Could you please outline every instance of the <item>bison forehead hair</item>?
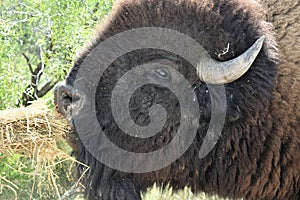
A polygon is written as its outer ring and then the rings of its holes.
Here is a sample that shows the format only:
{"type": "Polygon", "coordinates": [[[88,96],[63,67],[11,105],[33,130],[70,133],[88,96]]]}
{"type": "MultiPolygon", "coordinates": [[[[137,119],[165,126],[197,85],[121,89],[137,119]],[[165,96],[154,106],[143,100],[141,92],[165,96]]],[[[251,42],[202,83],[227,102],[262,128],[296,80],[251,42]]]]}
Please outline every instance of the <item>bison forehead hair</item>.
{"type": "MultiPolygon", "coordinates": [[[[264,20],[264,8],[256,1],[242,0],[120,0],[115,3],[111,12],[103,21],[96,30],[95,36],[90,44],[86,46],[77,59],[66,80],[66,87],[72,87],[80,67],[91,51],[102,42],[110,37],[128,30],[145,27],[159,27],[174,30],[184,34],[194,39],[205,49],[212,59],[219,61],[226,61],[237,57],[247,50],[263,34],[266,38],[262,49],[248,71],[238,79],[225,85],[227,103],[226,118],[221,137],[211,152],[204,158],[200,159],[198,153],[207,131],[211,113],[210,98],[207,89],[207,85],[196,76],[196,72],[189,62],[174,53],[155,49],[142,49],[130,52],[116,59],[105,71],[98,84],[96,95],[96,104],[98,120],[110,140],[122,148],[130,151],[141,152],[154,151],[169,143],[176,132],[179,124],[180,112],[180,106],[175,95],[166,88],[156,85],[146,85],[138,89],[130,102],[131,116],[138,125],[146,125],[149,121],[148,110],[154,103],[162,105],[168,113],[168,118],[160,134],[146,139],[136,138],[124,134],[113,120],[109,104],[113,87],[122,75],[136,66],[158,60],[171,66],[184,75],[192,84],[198,100],[200,112],[199,126],[196,137],[187,151],[173,163],[162,169],[152,172],[136,174],[122,172],[108,167],[96,160],[84,146],[75,130],[70,133],[68,137],[77,159],[91,168],[84,174],[85,168],[81,165],[78,166],[78,176],[84,175],[82,181],[85,188],[87,199],[141,199],[140,193],[155,183],[163,185],[169,184],[175,189],[181,189],[189,185],[193,192],[204,192],[231,198],[262,199],[298,199],[300,194],[300,182],[299,175],[300,157],[296,150],[299,146],[299,122],[292,121],[281,123],[290,119],[281,119],[277,114],[283,112],[286,107],[274,106],[273,98],[278,76],[277,70],[277,64],[279,60],[271,25],[264,20]],[[289,132],[283,133],[286,126],[289,132]]],[[[299,113],[295,113],[292,119],[299,118],[299,113]]],[[[276,90],[276,96],[281,94],[280,90],[276,90]]]]}

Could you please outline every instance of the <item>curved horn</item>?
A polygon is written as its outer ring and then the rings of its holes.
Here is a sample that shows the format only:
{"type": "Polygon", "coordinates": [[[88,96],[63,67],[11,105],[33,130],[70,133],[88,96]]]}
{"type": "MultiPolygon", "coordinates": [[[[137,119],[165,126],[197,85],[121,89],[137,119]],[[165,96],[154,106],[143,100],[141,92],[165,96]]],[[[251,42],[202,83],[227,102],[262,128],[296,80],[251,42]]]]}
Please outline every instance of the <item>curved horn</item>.
{"type": "Polygon", "coordinates": [[[197,73],[200,79],[205,82],[213,84],[225,84],[230,83],[240,78],[244,74],[246,73],[256,58],[262,48],[265,37],[266,36],[262,36],[245,52],[236,58],[231,60],[222,62],[216,61],[210,58],[205,61],[198,64],[197,69],[197,73]]]}

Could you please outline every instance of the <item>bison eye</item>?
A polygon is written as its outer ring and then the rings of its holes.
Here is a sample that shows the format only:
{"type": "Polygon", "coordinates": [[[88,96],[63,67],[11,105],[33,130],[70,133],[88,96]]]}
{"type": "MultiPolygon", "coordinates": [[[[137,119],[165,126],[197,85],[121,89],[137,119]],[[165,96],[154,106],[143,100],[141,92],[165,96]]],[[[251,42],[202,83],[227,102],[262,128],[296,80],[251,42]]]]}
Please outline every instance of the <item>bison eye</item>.
{"type": "Polygon", "coordinates": [[[168,74],[166,70],[162,68],[157,69],[155,70],[156,74],[158,74],[160,77],[165,78],[169,75],[168,74]]]}

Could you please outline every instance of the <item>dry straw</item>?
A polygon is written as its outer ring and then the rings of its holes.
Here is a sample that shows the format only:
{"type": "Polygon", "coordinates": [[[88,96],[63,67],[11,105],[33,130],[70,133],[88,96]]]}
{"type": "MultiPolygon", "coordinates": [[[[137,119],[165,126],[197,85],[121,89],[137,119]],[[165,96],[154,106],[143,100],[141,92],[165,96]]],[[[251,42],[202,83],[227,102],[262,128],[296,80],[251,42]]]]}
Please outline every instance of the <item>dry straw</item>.
{"type": "Polygon", "coordinates": [[[1,150],[3,154],[12,153],[21,153],[29,157],[33,158],[38,155],[48,159],[54,159],[61,154],[59,149],[52,147],[55,146],[55,137],[61,138],[68,132],[69,128],[64,120],[60,115],[51,109],[47,108],[45,101],[37,101],[39,102],[34,102],[31,106],[22,108],[15,108],[7,110],[0,111],[0,138],[1,150]]]}
{"type": "MultiPolygon", "coordinates": [[[[2,158],[17,154],[30,159],[31,163],[35,170],[31,175],[35,177],[33,179],[36,183],[32,183],[31,194],[39,190],[45,183],[52,188],[59,199],[64,192],[56,184],[58,177],[55,173],[55,167],[64,162],[71,162],[71,166],[77,161],[62,149],[58,147],[58,143],[62,143],[65,136],[69,132],[69,127],[64,119],[55,111],[47,107],[45,101],[36,101],[31,106],[23,108],[16,108],[0,111],[0,159],[1,162],[2,158]],[[42,180],[47,183],[36,182],[36,180],[42,180]],[[44,176],[40,177],[36,178],[36,176],[44,176]]],[[[9,178],[0,175],[0,195],[3,189],[9,189],[13,191],[15,195],[15,198],[18,198],[18,186],[7,179],[9,178]]],[[[7,167],[17,171],[21,174],[25,172],[19,169],[14,169],[12,165],[7,167]]],[[[7,165],[7,163],[2,163],[7,165]]]]}

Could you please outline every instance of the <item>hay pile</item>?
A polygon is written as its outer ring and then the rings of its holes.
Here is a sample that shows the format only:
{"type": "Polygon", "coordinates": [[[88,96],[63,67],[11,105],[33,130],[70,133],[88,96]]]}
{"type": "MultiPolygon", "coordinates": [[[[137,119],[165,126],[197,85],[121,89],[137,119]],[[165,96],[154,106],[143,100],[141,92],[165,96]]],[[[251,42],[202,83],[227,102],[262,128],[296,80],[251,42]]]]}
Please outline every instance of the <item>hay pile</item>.
{"type": "MultiPolygon", "coordinates": [[[[69,127],[64,119],[53,109],[48,108],[45,101],[36,101],[31,106],[23,108],[17,108],[0,111],[0,164],[4,165],[10,169],[15,171],[21,175],[25,174],[28,180],[28,176],[32,177],[31,191],[25,191],[30,193],[30,198],[35,194],[44,195],[45,185],[47,186],[47,190],[60,199],[62,195],[66,192],[65,188],[62,189],[59,184],[57,184],[60,175],[56,174],[57,168],[61,168],[65,161],[70,168],[68,173],[73,174],[73,166],[76,161],[73,157],[70,156],[70,149],[64,140],[65,134],[69,132],[69,127]],[[11,166],[5,162],[5,158],[18,154],[23,160],[26,159],[30,161],[29,167],[34,168],[33,172],[29,174],[21,169],[16,169],[15,166],[11,166]]],[[[7,177],[0,174],[0,196],[3,189],[9,189],[15,194],[15,198],[20,197],[19,192],[19,186],[7,177]]],[[[72,176],[65,173],[66,177],[72,176]]]]}
{"type": "Polygon", "coordinates": [[[1,151],[3,154],[16,153],[21,153],[25,156],[32,158],[40,156],[41,159],[53,159],[64,154],[61,150],[56,148],[56,141],[55,139],[64,137],[69,130],[69,128],[64,119],[58,113],[51,109],[47,108],[45,101],[36,101],[30,107],[17,108],[0,111],[0,141],[1,151]]]}

